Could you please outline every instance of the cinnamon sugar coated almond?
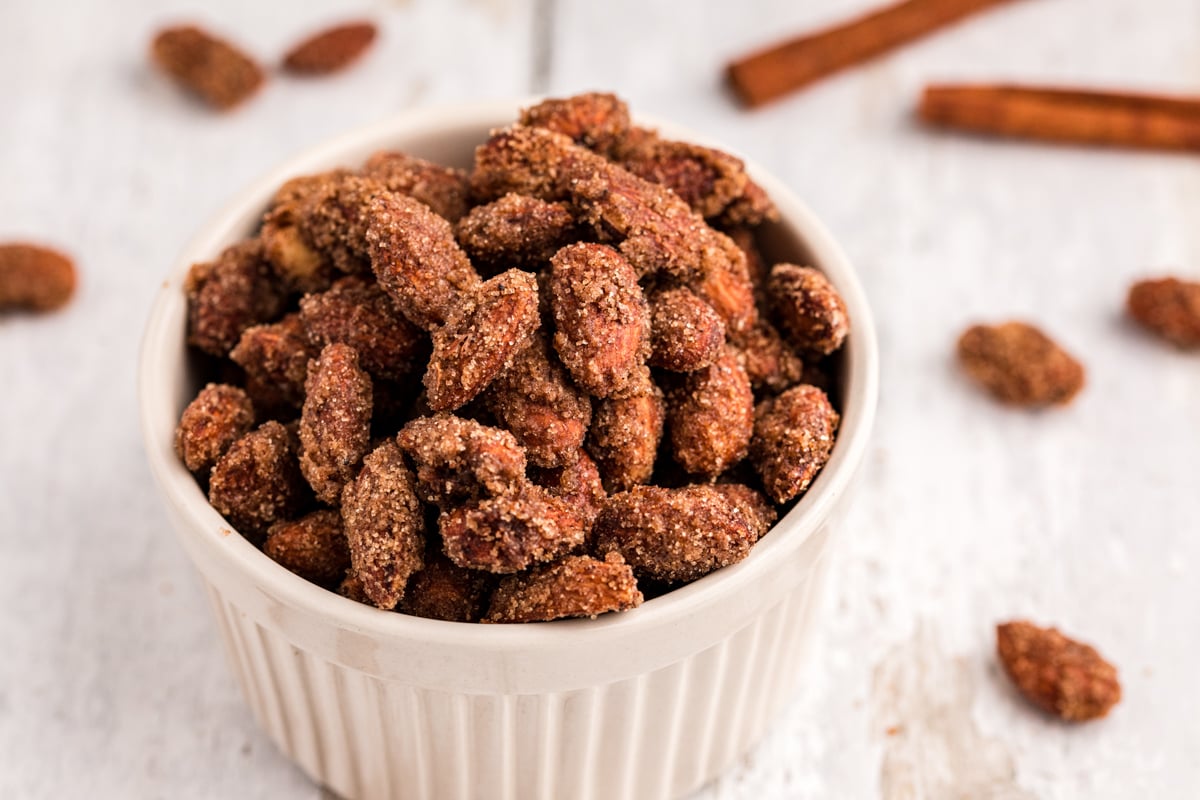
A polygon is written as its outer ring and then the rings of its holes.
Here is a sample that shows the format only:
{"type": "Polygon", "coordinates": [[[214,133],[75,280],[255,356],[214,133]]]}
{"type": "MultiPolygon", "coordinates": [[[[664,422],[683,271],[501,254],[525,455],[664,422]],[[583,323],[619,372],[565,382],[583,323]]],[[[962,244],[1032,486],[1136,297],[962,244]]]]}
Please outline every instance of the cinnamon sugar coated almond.
{"type": "Polygon", "coordinates": [[[537,103],[478,147],[471,170],[445,167],[404,152],[378,151],[364,163],[291,178],[274,192],[257,233],[191,268],[184,289],[188,305],[187,342],[204,356],[195,360],[204,387],[180,415],[177,452],[228,523],[280,565],[315,584],[376,608],[447,622],[519,623],[594,616],[637,608],[644,600],[743,560],[791,503],[803,495],[832,453],[839,415],[815,381],[836,388],[849,321],[834,287],[813,269],[798,283],[774,279],[755,228],[776,215],[773,204],[733,154],[663,138],[631,123],[624,103],[611,95],[592,93],[537,103]]]}
{"type": "Polygon", "coordinates": [[[294,74],[319,75],[335,72],[345,68],[361,57],[374,41],[377,35],[375,24],[368,22],[352,22],[335,26],[313,34],[290,49],[283,59],[283,67],[294,74]]]}
{"type": "Polygon", "coordinates": [[[1182,280],[1172,277],[1139,281],[1130,288],[1127,301],[1127,309],[1130,317],[1147,330],[1180,348],[1187,349],[1200,347],[1200,282],[1182,280]]]}
{"type": "Polygon", "coordinates": [[[1068,404],[1085,385],[1085,369],[1079,362],[1039,329],[1027,323],[1015,321],[997,325],[976,325],[964,332],[958,342],[958,357],[965,371],[997,399],[1008,404],[1033,407],[1068,404]]]}
{"type": "Polygon", "coordinates": [[[76,283],[76,271],[73,261],[64,254],[43,246],[23,243],[0,244],[0,312],[12,309],[23,309],[38,312],[52,311],[64,306],[74,294],[76,283]]]}
{"type": "Polygon", "coordinates": [[[1053,628],[1043,628],[1026,621],[1012,621],[996,626],[997,656],[1007,675],[1027,700],[1044,711],[1069,722],[1080,722],[1104,717],[1121,700],[1121,688],[1116,669],[1091,646],[1069,638],[1053,628]]]}
{"type": "Polygon", "coordinates": [[[217,110],[227,110],[243,102],[258,91],[265,79],[264,71],[251,57],[228,42],[196,26],[179,26],[162,30],[154,38],[151,48],[152,59],[161,70],[183,87],[217,110]]]}

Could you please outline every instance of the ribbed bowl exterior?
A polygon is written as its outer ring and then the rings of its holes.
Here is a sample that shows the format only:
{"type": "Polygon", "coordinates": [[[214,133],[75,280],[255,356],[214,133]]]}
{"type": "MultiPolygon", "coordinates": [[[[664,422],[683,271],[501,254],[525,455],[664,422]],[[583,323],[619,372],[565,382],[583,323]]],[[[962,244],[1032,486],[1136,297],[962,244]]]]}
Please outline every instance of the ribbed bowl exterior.
{"type": "MultiPolygon", "coordinates": [[[[682,796],[718,775],[758,740],[778,709],[791,697],[803,672],[828,561],[819,554],[791,592],[743,628],[718,643],[655,670],[601,686],[536,694],[471,694],[442,692],[386,679],[331,661],[297,647],[266,620],[257,619],[206,582],[222,639],[237,679],[257,720],[281,750],[314,780],[350,800],[442,800],[460,798],[607,800],[611,798],[666,798],[682,796]]],[[[823,530],[814,537],[824,547],[823,530]]]]}

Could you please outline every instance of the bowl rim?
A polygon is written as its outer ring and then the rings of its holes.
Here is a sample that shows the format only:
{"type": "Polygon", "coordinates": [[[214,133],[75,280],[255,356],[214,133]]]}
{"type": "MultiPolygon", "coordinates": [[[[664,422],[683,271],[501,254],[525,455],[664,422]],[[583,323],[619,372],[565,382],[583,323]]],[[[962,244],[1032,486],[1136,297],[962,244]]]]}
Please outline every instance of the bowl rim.
{"type": "MultiPolygon", "coordinates": [[[[864,458],[875,416],[878,392],[878,347],[873,319],[864,291],[849,260],[825,227],[783,182],[743,156],[749,175],[766,190],[815,263],[837,287],[846,304],[853,327],[846,344],[846,375],[841,424],[832,456],[811,488],[753,549],[746,559],[649,601],[638,608],[593,619],[573,619],[522,625],[483,625],[432,620],[374,608],[315,585],[276,564],[244,537],[228,535],[232,527],[209,503],[196,480],[173,453],[173,433],[178,417],[169,382],[160,379],[185,358],[187,349],[179,334],[187,313],[182,284],[191,264],[212,258],[226,242],[244,234],[248,220],[259,216],[277,187],[290,177],[322,169],[349,158],[349,152],[399,146],[401,140],[475,128],[485,131],[512,123],[519,109],[541,99],[528,97],[501,101],[414,109],[355,129],[290,156],[234,196],[204,225],[177,257],[152,304],[142,340],[137,382],[143,440],[152,472],[163,495],[185,521],[189,540],[235,568],[259,589],[296,610],[342,629],[391,640],[415,640],[424,644],[515,653],[564,644],[564,639],[602,646],[646,629],[664,630],[713,606],[762,579],[772,566],[801,548],[832,512],[864,458]]],[[[680,125],[637,113],[636,121],[679,139],[730,149],[680,125]]]]}

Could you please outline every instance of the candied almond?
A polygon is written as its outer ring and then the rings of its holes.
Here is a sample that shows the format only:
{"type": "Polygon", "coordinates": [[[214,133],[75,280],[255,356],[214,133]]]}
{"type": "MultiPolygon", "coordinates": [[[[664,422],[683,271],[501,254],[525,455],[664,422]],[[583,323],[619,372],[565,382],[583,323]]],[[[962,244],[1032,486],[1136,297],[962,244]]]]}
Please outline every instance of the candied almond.
{"type": "Polygon", "coordinates": [[[562,248],[552,259],[551,303],[557,328],[554,344],[559,356],[578,385],[595,396],[605,397],[624,389],[649,354],[649,309],[633,269],[619,253],[606,245],[579,243],[562,248]]]}
{"type": "Polygon", "coordinates": [[[638,576],[670,583],[689,582],[745,558],[756,538],[755,531],[738,505],[733,503],[720,491],[709,485],[690,485],[675,489],[652,486],[638,486],[629,491],[611,495],[594,524],[595,547],[599,555],[618,551],[638,576]]]}
{"type": "Polygon", "coordinates": [[[377,37],[377,29],[373,23],[363,21],[340,24],[320,31],[301,41],[288,51],[283,60],[283,67],[290,72],[303,75],[321,75],[336,72],[347,67],[363,55],[377,37]]]}
{"type": "Polygon", "coordinates": [[[566,98],[550,98],[522,111],[519,120],[521,124],[550,130],[569,137],[576,143],[604,155],[608,154],[622,138],[630,127],[630,119],[627,105],[612,93],[589,92],[566,98]]]}
{"type": "Polygon", "coordinates": [[[300,508],[305,498],[304,481],[297,462],[294,437],[281,423],[269,421],[235,441],[217,462],[212,470],[209,487],[209,501],[238,531],[251,540],[260,540],[272,523],[292,517],[300,508]]]}
{"type": "Polygon", "coordinates": [[[804,373],[805,363],[783,339],[775,327],[761,318],[755,326],[738,332],[731,336],[731,343],[754,388],[780,392],[802,380],[804,373]]]}
{"type": "Polygon", "coordinates": [[[394,442],[386,442],[364,457],[361,472],[343,489],[341,509],[350,552],[353,573],[363,594],[378,608],[393,609],[404,595],[410,576],[423,566],[424,520],[421,505],[415,492],[415,483],[401,452],[394,442]]]}
{"type": "Polygon", "coordinates": [[[409,615],[438,620],[464,622],[477,622],[484,616],[492,582],[491,574],[459,567],[441,553],[427,555],[425,566],[411,576],[404,596],[396,610],[409,615]]]}
{"type": "Polygon", "coordinates": [[[174,446],[177,454],[190,471],[202,475],[214,465],[233,443],[250,431],[254,423],[254,408],[248,396],[242,389],[229,385],[208,383],[184,409],[175,434],[174,446]]]}
{"type": "Polygon", "coordinates": [[[1005,403],[1024,406],[1040,406],[1069,403],[1084,386],[1085,372],[1083,365],[1036,327],[1026,323],[1015,321],[997,325],[976,325],[965,331],[958,341],[958,357],[965,371],[995,397],[1005,403]]]}
{"type": "Polygon", "coordinates": [[[741,195],[747,180],[743,161],[722,151],[690,143],[666,140],[655,137],[644,137],[637,147],[623,149],[620,155],[620,164],[635,175],[670,189],[702,217],[714,217],[720,215],[728,205],[741,195]]]}
{"type": "Polygon", "coordinates": [[[382,151],[376,153],[368,159],[363,168],[362,173],[381,182],[389,191],[412,198],[425,204],[435,213],[453,224],[469,212],[469,184],[467,176],[463,170],[442,166],[405,153],[392,151],[382,151]]]}
{"type": "Polygon", "coordinates": [[[239,104],[254,94],[265,80],[265,73],[251,57],[228,42],[217,37],[199,27],[189,25],[164,29],[155,36],[151,48],[151,57],[159,68],[180,85],[187,89],[218,110],[227,110],[239,104]]]}
{"type": "Polygon", "coordinates": [[[747,178],[740,195],[731,201],[714,221],[724,227],[757,226],[767,222],[777,221],[781,218],[778,210],[768,194],[760,185],[751,179],[747,178]]]}
{"type": "Polygon", "coordinates": [[[1121,689],[1116,669],[1092,647],[1067,637],[1054,628],[1043,628],[1026,621],[1011,621],[997,626],[996,631],[998,657],[1007,674],[1025,698],[1044,711],[1067,721],[1080,722],[1103,717],[1121,700],[1121,689]]]}
{"type": "Polygon", "coordinates": [[[412,420],[397,435],[397,443],[415,464],[418,491],[425,502],[442,506],[450,506],[483,496],[511,493],[525,483],[526,455],[513,435],[507,431],[448,414],[437,414],[412,420]]]}
{"type": "Polygon", "coordinates": [[[277,412],[300,407],[304,398],[304,387],[309,360],[317,355],[319,350],[313,347],[297,314],[292,313],[275,323],[255,325],[246,329],[228,356],[245,371],[246,390],[259,408],[266,412],[277,412]]]}
{"type": "Polygon", "coordinates": [[[269,527],[263,549],[268,556],[295,574],[319,585],[329,587],[337,585],[343,580],[350,565],[350,556],[340,511],[325,509],[312,512],[298,519],[277,522],[269,527]]]}
{"type": "Polygon", "coordinates": [[[305,243],[340,272],[351,274],[366,272],[373,263],[373,256],[368,239],[368,232],[375,221],[375,204],[396,198],[380,181],[357,174],[340,172],[331,174],[313,187],[307,200],[298,204],[295,219],[299,232],[305,243]]]}
{"type": "Polygon", "coordinates": [[[817,387],[803,384],[791,388],[774,398],[769,398],[760,403],[755,411],[754,434],[751,444],[751,461],[758,472],[768,495],[777,503],[784,503],[805,492],[831,455],[839,418],[824,392],[817,387]]]}
{"type": "Polygon", "coordinates": [[[620,395],[599,400],[595,407],[587,444],[588,451],[597,462],[605,488],[611,491],[623,491],[650,480],[654,470],[659,444],[662,437],[666,412],[663,394],[653,381],[649,370],[643,366],[630,386],[620,395]]]}
{"type": "Polygon", "coordinates": [[[822,273],[812,268],[783,263],[775,265],[770,272],[767,288],[782,327],[792,345],[802,352],[825,356],[840,348],[849,331],[849,319],[845,305],[839,293],[822,273]]]}
{"type": "Polygon", "coordinates": [[[1160,279],[1139,281],[1130,288],[1127,301],[1127,310],[1130,316],[1146,329],[1180,348],[1200,348],[1200,282],[1185,281],[1169,277],[1160,279]]]}
{"type": "Polygon", "coordinates": [[[573,462],[561,466],[534,470],[533,479],[536,484],[546,489],[553,495],[569,503],[582,517],[587,531],[591,529],[593,522],[606,501],[607,497],[597,465],[586,453],[579,452],[573,462]]]}
{"type": "Polygon", "coordinates": [[[649,297],[651,317],[651,353],[648,361],[653,366],[680,372],[690,372],[710,365],[719,357],[724,347],[725,327],[721,318],[710,306],[689,290],[681,287],[662,290],[649,297]]]}
{"type": "Polygon", "coordinates": [[[0,312],[11,309],[24,309],[38,312],[55,310],[65,305],[73,295],[76,285],[76,271],[73,261],[64,254],[43,246],[21,243],[0,244],[0,312]]]}
{"type": "Polygon", "coordinates": [[[512,266],[536,267],[549,260],[559,248],[569,243],[574,232],[575,219],[566,203],[550,202],[531,197],[510,193],[488,204],[477,206],[457,222],[455,230],[458,241],[477,267],[487,267],[491,273],[512,266]]]}
{"type": "Polygon", "coordinates": [[[535,335],[531,344],[517,356],[513,363],[488,389],[487,406],[500,425],[511,432],[525,449],[530,462],[542,467],[554,467],[574,460],[583,444],[591,419],[591,402],[588,395],[575,386],[542,335],[535,335]]]}
{"type": "Polygon", "coordinates": [[[407,196],[387,193],[374,197],[369,214],[370,221],[366,233],[372,268],[381,286],[393,299],[401,313],[419,327],[429,330],[444,324],[459,297],[479,284],[480,278],[455,240],[450,223],[419,201],[407,196]]]}
{"type": "Polygon", "coordinates": [[[667,422],[674,459],[689,473],[714,477],[746,456],[754,427],[754,398],[749,378],[732,349],[726,347],[720,358],[708,367],[680,376],[679,384],[669,391],[667,407],[667,422]]]}
{"type": "Polygon", "coordinates": [[[356,351],[347,345],[336,343],[325,346],[318,358],[310,363],[305,385],[306,391],[299,428],[301,446],[300,463],[301,470],[321,501],[331,504],[336,503],[345,485],[354,475],[370,444],[370,425],[373,407],[372,385],[369,376],[360,368],[356,351]]]}
{"type": "Polygon", "coordinates": [[[332,279],[332,263],[310,243],[301,227],[300,221],[325,188],[339,181],[349,174],[346,170],[336,169],[321,173],[296,177],[284,183],[276,192],[270,208],[264,215],[259,235],[263,243],[265,257],[279,278],[289,289],[300,292],[315,292],[327,289],[332,279]]]}
{"type": "Polygon", "coordinates": [[[641,605],[643,599],[631,569],[617,553],[609,553],[603,560],[587,556],[568,556],[552,564],[504,578],[494,592],[485,622],[496,623],[518,623],[582,617],[596,618],[599,614],[627,610],[641,605]]]}
{"type": "Polygon", "coordinates": [[[754,287],[751,281],[744,252],[727,238],[729,251],[737,255],[716,264],[704,274],[690,281],[688,286],[715,311],[723,321],[728,332],[734,334],[751,328],[758,323],[758,313],[754,287]]]}
{"type": "Polygon", "coordinates": [[[510,366],[521,351],[527,348],[540,324],[537,280],[532,274],[513,269],[495,276],[460,296],[457,304],[448,314],[444,325],[432,333],[432,351],[424,379],[429,406],[437,412],[457,409],[475,397],[510,366]]]}
{"type": "Polygon", "coordinates": [[[585,540],[585,526],[581,515],[564,501],[529,483],[517,492],[479,500],[442,514],[438,521],[446,553],[459,566],[502,574],[517,572],[537,563],[552,560],[579,547],[585,540]]]}
{"type": "Polygon", "coordinates": [[[732,482],[720,482],[713,484],[713,488],[739,509],[749,523],[755,540],[759,539],[771,528],[778,516],[776,509],[762,493],[742,483],[732,482]]]}
{"type": "Polygon", "coordinates": [[[188,343],[215,356],[227,356],[247,327],[275,319],[283,311],[284,299],[265,260],[261,240],[252,239],[227,247],[214,262],[197,263],[190,268],[184,287],[188,302],[188,343]]]}
{"type": "Polygon", "coordinates": [[[423,331],[413,325],[397,311],[389,296],[373,281],[361,276],[346,276],[337,281],[325,292],[308,295],[301,300],[299,317],[311,342],[318,347],[337,342],[349,345],[358,352],[360,365],[373,377],[388,380],[399,380],[412,373],[427,353],[428,345],[423,331]]]}

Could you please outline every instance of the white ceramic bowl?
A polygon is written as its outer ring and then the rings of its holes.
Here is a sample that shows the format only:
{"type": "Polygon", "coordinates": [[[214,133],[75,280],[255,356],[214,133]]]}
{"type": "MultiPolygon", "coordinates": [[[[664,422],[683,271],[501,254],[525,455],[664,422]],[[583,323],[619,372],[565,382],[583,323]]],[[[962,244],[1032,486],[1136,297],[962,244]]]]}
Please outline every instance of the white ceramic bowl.
{"type": "MultiPolygon", "coordinates": [[[[198,389],[185,346],[186,305],[182,285],[190,263],[213,258],[223,247],[251,233],[275,188],[287,178],[340,165],[357,165],[377,149],[396,148],[445,164],[466,166],[490,129],[514,120],[517,102],[411,112],[341,137],[286,162],[236,198],[184,251],[156,300],[144,335],[139,380],[143,433],[150,463],[180,539],[202,576],[230,662],[255,717],[279,747],[315,780],[347,798],[652,798],[680,796],[716,776],[754,743],[800,681],[804,653],[817,623],[814,616],[833,522],[866,449],[877,397],[877,348],[871,314],[848,260],[817,220],[777,179],[749,164],[750,173],[774,197],[784,221],[764,233],[767,255],[819,266],[846,300],[853,328],[842,358],[842,426],[831,459],[809,492],[755,547],[747,559],[627,612],[589,620],[490,626],[442,622],[381,611],[328,592],[288,572],[231,530],[172,451],[173,431],[182,409],[198,389]]],[[[672,125],[641,119],[672,137],[700,142],[701,137],[672,125]]]]}

